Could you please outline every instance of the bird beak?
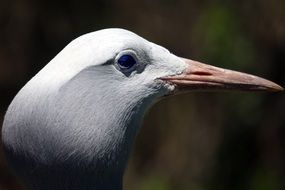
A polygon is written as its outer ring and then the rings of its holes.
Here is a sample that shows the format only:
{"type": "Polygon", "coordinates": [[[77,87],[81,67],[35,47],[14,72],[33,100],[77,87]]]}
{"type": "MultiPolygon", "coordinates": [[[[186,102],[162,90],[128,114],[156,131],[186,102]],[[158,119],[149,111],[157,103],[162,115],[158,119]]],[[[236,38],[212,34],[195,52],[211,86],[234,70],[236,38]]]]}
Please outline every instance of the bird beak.
{"type": "Polygon", "coordinates": [[[252,75],[230,70],[220,68],[212,66],[195,61],[187,59],[182,58],[187,65],[187,67],[182,74],[172,76],[164,77],[160,78],[167,82],[175,85],[177,89],[184,90],[215,90],[219,89],[230,90],[256,91],[283,91],[284,89],[280,86],[268,80],[252,75]]]}

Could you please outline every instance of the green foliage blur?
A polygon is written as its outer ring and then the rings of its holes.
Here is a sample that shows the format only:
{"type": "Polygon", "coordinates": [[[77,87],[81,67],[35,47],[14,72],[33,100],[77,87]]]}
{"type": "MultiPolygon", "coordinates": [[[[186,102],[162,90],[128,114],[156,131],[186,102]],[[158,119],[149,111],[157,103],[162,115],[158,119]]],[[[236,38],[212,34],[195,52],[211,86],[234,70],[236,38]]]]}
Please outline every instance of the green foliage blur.
{"type": "MultiPolygon", "coordinates": [[[[20,88],[74,38],[85,33],[104,28],[117,27],[128,29],[158,44],[164,46],[177,55],[218,66],[250,73],[267,78],[285,86],[285,0],[242,0],[238,1],[220,0],[143,0],[139,1],[125,0],[92,0],[82,1],[69,0],[56,1],[16,0],[0,1],[0,121],[2,121],[7,107],[20,88]]],[[[285,189],[285,93],[204,92],[194,92],[165,99],[156,104],[146,116],[144,124],[138,137],[125,175],[124,184],[125,189],[152,190],[278,190],[285,189]]],[[[9,168],[1,148],[0,155],[0,190],[23,190],[21,183],[9,168]]]]}

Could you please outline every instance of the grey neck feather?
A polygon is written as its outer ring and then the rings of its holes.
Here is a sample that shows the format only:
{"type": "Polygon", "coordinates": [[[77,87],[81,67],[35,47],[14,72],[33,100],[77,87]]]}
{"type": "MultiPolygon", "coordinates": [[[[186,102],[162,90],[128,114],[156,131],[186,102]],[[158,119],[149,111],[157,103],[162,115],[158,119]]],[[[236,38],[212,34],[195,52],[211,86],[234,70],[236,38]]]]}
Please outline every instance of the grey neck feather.
{"type": "Polygon", "coordinates": [[[40,85],[31,92],[30,88],[32,81],[19,93],[10,106],[6,115],[4,137],[10,137],[3,140],[6,145],[6,152],[16,171],[20,174],[31,189],[70,189],[78,189],[82,190],[97,189],[122,190],[122,178],[130,151],[142,120],[142,115],[151,105],[156,97],[152,97],[151,88],[134,90],[135,86],[127,87],[118,82],[120,78],[113,79],[114,75],[108,74],[108,65],[105,66],[90,67],[82,71],[60,88],[53,92],[40,85]],[[15,138],[18,142],[8,142],[15,138]],[[13,127],[14,131],[9,130],[13,127]]]}

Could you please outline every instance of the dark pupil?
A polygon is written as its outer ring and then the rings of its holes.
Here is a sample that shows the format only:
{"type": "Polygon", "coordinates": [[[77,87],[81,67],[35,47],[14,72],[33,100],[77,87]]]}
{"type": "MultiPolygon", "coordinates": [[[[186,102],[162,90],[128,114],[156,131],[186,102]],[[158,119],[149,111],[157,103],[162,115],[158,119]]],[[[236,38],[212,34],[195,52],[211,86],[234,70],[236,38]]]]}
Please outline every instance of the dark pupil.
{"type": "Polygon", "coordinates": [[[136,60],[130,55],[123,55],[118,59],[118,63],[120,67],[125,68],[130,68],[134,65],[136,64],[136,60]]]}

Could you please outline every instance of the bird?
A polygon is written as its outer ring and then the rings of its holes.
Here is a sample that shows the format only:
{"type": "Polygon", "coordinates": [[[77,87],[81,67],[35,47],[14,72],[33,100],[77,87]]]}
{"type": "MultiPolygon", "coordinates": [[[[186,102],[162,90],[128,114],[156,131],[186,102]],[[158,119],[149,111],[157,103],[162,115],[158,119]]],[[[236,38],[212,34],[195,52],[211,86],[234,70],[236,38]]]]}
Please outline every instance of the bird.
{"type": "Polygon", "coordinates": [[[9,106],[4,118],[2,133],[2,138],[4,150],[7,160],[13,170],[19,177],[27,188],[31,190],[122,190],[123,175],[136,137],[140,129],[145,114],[156,102],[165,97],[182,93],[203,90],[283,91],[282,87],[268,80],[252,75],[208,65],[200,62],[180,57],[175,55],[165,48],[149,41],[130,31],[118,28],[108,28],[85,34],[73,40],[31,79],[17,94],[9,106]]]}

